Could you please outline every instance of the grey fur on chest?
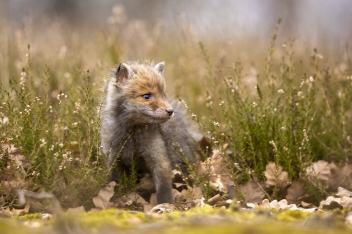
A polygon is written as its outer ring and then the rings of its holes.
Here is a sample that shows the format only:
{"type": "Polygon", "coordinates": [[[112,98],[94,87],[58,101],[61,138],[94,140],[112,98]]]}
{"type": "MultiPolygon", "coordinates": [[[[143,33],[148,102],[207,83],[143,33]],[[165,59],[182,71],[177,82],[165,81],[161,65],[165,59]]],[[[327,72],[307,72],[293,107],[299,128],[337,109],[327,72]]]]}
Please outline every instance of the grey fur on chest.
{"type": "Polygon", "coordinates": [[[131,165],[131,161],[133,157],[143,157],[147,161],[153,160],[154,161],[162,158],[161,154],[167,154],[166,143],[160,131],[160,126],[156,125],[146,125],[132,128],[129,132],[130,138],[126,140],[124,148],[123,148],[120,156],[121,162],[127,165],[131,165]]]}

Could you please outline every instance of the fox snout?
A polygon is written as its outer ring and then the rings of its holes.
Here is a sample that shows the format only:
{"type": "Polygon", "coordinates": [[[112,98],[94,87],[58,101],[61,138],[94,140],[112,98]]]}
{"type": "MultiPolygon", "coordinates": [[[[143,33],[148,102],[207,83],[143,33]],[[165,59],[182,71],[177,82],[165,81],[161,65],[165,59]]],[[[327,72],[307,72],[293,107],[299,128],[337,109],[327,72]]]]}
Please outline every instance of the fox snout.
{"type": "Polygon", "coordinates": [[[167,109],[166,108],[166,112],[167,112],[169,116],[172,116],[174,112],[175,111],[171,108],[167,109]]]}
{"type": "Polygon", "coordinates": [[[154,116],[159,119],[160,122],[164,122],[168,121],[172,117],[174,113],[174,109],[171,106],[166,100],[165,102],[159,103],[158,107],[154,110],[154,116]]]}

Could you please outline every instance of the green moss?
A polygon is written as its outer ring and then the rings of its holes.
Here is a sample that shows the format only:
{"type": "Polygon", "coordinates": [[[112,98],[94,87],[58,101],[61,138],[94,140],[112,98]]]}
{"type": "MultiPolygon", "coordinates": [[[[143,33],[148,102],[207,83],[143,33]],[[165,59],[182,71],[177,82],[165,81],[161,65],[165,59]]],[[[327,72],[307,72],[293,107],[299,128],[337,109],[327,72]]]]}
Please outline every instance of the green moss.
{"type": "Polygon", "coordinates": [[[16,219],[23,221],[36,220],[41,220],[42,218],[42,214],[38,213],[33,213],[35,214],[28,214],[21,216],[16,217],[16,219]]]}
{"type": "Polygon", "coordinates": [[[80,222],[84,227],[91,228],[95,228],[104,225],[110,225],[121,228],[129,228],[136,223],[140,224],[148,222],[150,219],[144,213],[140,212],[133,212],[115,209],[108,209],[108,210],[86,213],[81,213],[73,215],[71,214],[67,216],[72,217],[78,218],[80,222]]]}
{"type": "Polygon", "coordinates": [[[16,227],[16,233],[83,233],[122,233],[141,232],[146,234],[153,233],[163,234],[164,233],[201,234],[215,233],[219,234],[226,233],[283,233],[287,234],[294,233],[312,233],[317,234],[324,233],[328,230],[337,233],[350,233],[343,224],[344,218],[342,213],[331,212],[327,213],[306,213],[302,211],[261,209],[245,210],[221,209],[217,209],[209,207],[200,207],[184,212],[176,212],[160,214],[147,214],[140,212],[133,212],[116,209],[111,209],[100,211],[85,213],[65,213],[59,216],[54,216],[52,220],[48,221],[38,219],[38,214],[22,216],[23,220],[15,219],[0,219],[0,227],[1,233],[13,233],[16,227]]]}
{"type": "Polygon", "coordinates": [[[308,217],[309,215],[309,213],[304,212],[296,210],[287,210],[280,212],[276,215],[276,219],[282,221],[286,221],[291,222],[299,220],[301,220],[308,217]]]}

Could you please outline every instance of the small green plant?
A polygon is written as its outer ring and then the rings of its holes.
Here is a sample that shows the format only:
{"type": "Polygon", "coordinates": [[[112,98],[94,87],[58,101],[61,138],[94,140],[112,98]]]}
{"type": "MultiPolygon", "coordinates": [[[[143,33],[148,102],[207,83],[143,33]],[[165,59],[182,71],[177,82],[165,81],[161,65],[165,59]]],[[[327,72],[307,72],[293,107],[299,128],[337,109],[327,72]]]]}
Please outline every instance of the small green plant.
{"type": "MultiPolygon", "coordinates": [[[[268,162],[273,162],[278,166],[282,166],[287,173],[290,181],[296,180],[306,173],[306,168],[319,159],[349,163],[351,161],[346,145],[340,143],[349,141],[348,133],[352,130],[352,126],[345,121],[346,115],[352,109],[351,102],[346,103],[346,96],[351,101],[351,80],[349,74],[343,72],[338,76],[334,78],[337,82],[331,83],[331,76],[330,69],[321,67],[322,56],[315,49],[313,54],[304,60],[310,61],[311,66],[303,70],[294,55],[294,41],[290,40],[288,44],[284,43],[280,52],[282,56],[280,61],[275,59],[276,44],[278,27],[281,21],[279,20],[271,41],[266,62],[264,76],[255,67],[251,74],[245,74],[243,64],[238,61],[233,65],[221,70],[208,71],[208,79],[213,79],[216,83],[221,77],[222,83],[217,82],[217,93],[210,87],[207,92],[206,105],[210,111],[210,116],[202,126],[216,148],[222,151],[229,167],[233,173],[232,177],[235,183],[243,184],[251,179],[255,181],[265,181],[264,171],[268,162]],[[335,145],[333,152],[331,146],[339,141],[339,146],[335,145]],[[233,167],[234,163],[238,164],[238,168],[233,167]],[[327,134],[327,132],[334,132],[334,134],[327,134]]],[[[324,189],[306,180],[306,187],[310,195],[314,196],[314,200],[318,201],[326,195],[324,189]]],[[[209,57],[202,42],[200,45],[200,49],[205,61],[205,66],[211,68],[209,57]]],[[[272,200],[284,198],[279,193],[279,187],[275,186],[270,192],[272,200]]],[[[351,70],[350,62],[346,70],[351,70]]]]}
{"type": "Polygon", "coordinates": [[[96,192],[105,182],[107,173],[102,168],[102,160],[100,150],[99,129],[99,114],[96,110],[98,105],[94,100],[91,83],[89,81],[89,74],[77,74],[80,78],[86,76],[86,83],[81,81],[82,93],[79,92],[79,84],[67,84],[67,88],[56,93],[50,87],[53,77],[50,76],[51,72],[48,65],[43,72],[37,66],[34,70],[29,46],[28,45],[27,63],[20,75],[19,83],[15,75],[11,78],[9,88],[1,93],[2,106],[1,111],[9,120],[7,124],[2,126],[1,143],[10,142],[21,149],[21,153],[29,163],[28,169],[21,171],[26,189],[52,191],[56,194],[64,206],[83,204],[88,204],[96,192]],[[35,85],[35,81],[42,84],[41,89],[35,85]],[[28,187],[29,181],[32,181],[32,187],[28,187]],[[41,79],[34,79],[35,76],[41,76],[41,79]],[[54,92],[57,97],[52,97],[54,92]]]}

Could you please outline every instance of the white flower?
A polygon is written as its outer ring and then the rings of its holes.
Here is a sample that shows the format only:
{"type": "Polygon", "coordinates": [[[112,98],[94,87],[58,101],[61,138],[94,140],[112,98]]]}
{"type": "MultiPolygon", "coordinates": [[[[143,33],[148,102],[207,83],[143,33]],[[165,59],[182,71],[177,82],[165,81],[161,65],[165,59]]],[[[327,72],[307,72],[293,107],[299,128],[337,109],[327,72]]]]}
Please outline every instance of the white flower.
{"type": "Polygon", "coordinates": [[[283,94],[284,92],[284,90],[283,89],[279,89],[278,92],[278,93],[283,94]]]}
{"type": "Polygon", "coordinates": [[[309,78],[309,81],[313,83],[314,81],[314,79],[311,75],[309,78]]]}

